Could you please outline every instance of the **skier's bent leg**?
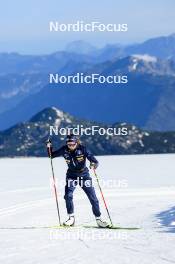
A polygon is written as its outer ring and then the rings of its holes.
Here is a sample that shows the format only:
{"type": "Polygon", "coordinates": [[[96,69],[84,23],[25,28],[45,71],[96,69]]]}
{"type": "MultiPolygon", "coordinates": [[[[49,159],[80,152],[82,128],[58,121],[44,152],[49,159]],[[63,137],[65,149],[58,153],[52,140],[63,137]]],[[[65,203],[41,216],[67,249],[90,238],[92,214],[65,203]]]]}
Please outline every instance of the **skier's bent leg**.
{"type": "Polygon", "coordinates": [[[70,215],[74,213],[73,195],[74,189],[75,191],[76,185],[77,185],[75,181],[71,179],[67,179],[66,181],[65,192],[64,198],[66,203],[67,213],[70,215]]]}
{"type": "Polygon", "coordinates": [[[94,215],[96,216],[94,217],[100,217],[101,213],[100,211],[98,198],[97,198],[94,187],[92,185],[92,180],[91,178],[87,180],[84,180],[82,188],[86,194],[92,206],[92,210],[94,215]],[[87,183],[88,180],[89,182],[89,184],[85,184],[87,183]]]}

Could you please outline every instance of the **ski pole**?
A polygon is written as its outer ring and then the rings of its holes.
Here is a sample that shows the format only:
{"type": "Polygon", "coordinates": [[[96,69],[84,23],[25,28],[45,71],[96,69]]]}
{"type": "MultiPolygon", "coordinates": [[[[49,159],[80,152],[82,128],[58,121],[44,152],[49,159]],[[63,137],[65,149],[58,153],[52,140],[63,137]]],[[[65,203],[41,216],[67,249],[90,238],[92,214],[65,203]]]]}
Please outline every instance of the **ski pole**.
{"type": "Polygon", "coordinates": [[[104,201],[105,208],[107,212],[111,225],[112,227],[113,225],[112,220],[107,206],[103,193],[102,188],[101,188],[99,179],[97,173],[96,174],[95,168],[93,168],[94,174],[96,178],[99,189],[102,197],[103,203],[104,201]]]}
{"type": "Polygon", "coordinates": [[[58,201],[58,197],[57,193],[56,184],[54,172],[52,158],[51,148],[49,147],[48,149],[49,155],[51,166],[52,173],[53,183],[55,197],[57,209],[57,211],[59,222],[60,227],[61,225],[61,221],[59,207],[58,201]]]}

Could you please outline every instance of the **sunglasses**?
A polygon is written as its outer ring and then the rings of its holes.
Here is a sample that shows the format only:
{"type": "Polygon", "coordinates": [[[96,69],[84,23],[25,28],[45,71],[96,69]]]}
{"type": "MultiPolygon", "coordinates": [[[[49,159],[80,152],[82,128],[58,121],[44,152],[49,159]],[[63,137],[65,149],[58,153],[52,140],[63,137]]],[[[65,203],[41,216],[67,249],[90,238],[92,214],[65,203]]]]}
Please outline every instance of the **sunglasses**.
{"type": "Polygon", "coordinates": [[[75,146],[76,144],[77,143],[69,142],[66,144],[71,147],[71,146],[75,146]]]}

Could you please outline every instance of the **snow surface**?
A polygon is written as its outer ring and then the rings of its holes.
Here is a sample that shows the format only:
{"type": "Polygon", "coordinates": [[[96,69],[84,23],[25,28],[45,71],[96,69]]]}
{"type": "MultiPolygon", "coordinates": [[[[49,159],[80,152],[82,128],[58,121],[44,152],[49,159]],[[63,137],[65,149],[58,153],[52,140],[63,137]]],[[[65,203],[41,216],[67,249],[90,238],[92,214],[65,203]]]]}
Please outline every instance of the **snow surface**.
{"type": "Polygon", "coordinates": [[[66,118],[64,116],[64,113],[60,110],[55,107],[52,107],[52,108],[56,113],[58,118],[55,120],[55,125],[58,126],[59,126],[62,120],[64,120],[64,117],[65,118],[65,120],[68,124],[69,123],[73,122],[68,118],[66,118]]]}
{"type": "Polygon", "coordinates": [[[158,59],[154,56],[151,56],[147,54],[134,54],[136,55],[132,55],[132,57],[138,59],[138,60],[142,60],[148,62],[156,62],[157,60],[158,59]]]}
{"type": "MultiPolygon", "coordinates": [[[[7,264],[32,264],[81,263],[85,264],[90,262],[104,264],[108,263],[129,264],[154,264],[175,263],[175,253],[174,249],[175,239],[175,199],[175,154],[165,155],[143,155],[121,156],[104,156],[98,157],[100,165],[97,171],[101,181],[108,206],[114,223],[126,227],[141,227],[141,229],[132,231],[123,230],[91,229],[79,227],[80,224],[95,224],[90,205],[83,191],[78,187],[74,195],[77,227],[72,229],[48,229],[41,227],[56,225],[58,223],[55,203],[50,182],[51,169],[49,158],[30,158],[0,159],[0,263],[7,264]]],[[[66,218],[66,211],[63,197],[66,166],[62,158],[54,159],[54,167],[57,181],[59,201],[62,221],[66,218]]],[[[103,217],[107,219],[107,216],[94,179],[94,181],[101,206],[103,217]]]]}

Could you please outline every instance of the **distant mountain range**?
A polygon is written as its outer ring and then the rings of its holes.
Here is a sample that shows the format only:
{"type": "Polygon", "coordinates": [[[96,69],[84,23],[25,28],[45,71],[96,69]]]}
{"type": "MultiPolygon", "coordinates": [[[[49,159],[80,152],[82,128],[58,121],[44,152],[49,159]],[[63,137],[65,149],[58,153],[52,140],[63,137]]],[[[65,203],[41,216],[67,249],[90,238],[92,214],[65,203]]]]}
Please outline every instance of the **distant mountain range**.
{"type": "Polygon", "coordinates": [[[68,45],[66,50],[69,51],[79,54],[84,54],[95,57],[98,61],[99,62],[124,57],[135,54],[147,54],[163,59],[175,59],[175,34],[170,34],[172,35],[153,38],[148,40],[142,43],[124,46],[119,44],[109,44],[104,47],[105,48],[98,49],[90,44],[86,42],[82,41],[75,41],[71,43],[68,45]]]}
{"type": "MultiPolygon", "coordinates": [[[[67,113],[65,113],[54,107],[45,109],[34,116],[27,122],[23,123],[20,123],[9,129],[0,133],[0,157],[29,156],[47,156],[45,142],[49,135],[49,125],[55,125],[61,128],[75,127],[78,125],[82,125],[85,127],[89,127],[93,125],[108,128],[109,125],[77,119],[67,113]]],[[[159,153],[171,153],[175,152],[175,132],[150,132],[141,130],[135,126],[124,123],[116,123],[111,126],[118,128],[127,127],[129,134],[126,136],[101,136],[97,133],[93,136],[82,136],[81,139],[84,144],[96,155],[130,154],[159,153]]],[[[55,149],[63,145],[65,136],[57,135],[52,138],[54,149],[55,149]]]]}
{"type": "Polygon", "coordinates": [[[175,92],[174,88],[175,82],[175,63],[172,61],[163,60],[144,55],[137,55],[107,62],[92,66],[86,73],[99,73],[103,76],[121,74],[127,74],[129,82],[126,84],[88,84],[53,84],[47,85],[37,93],[26,98],[14,108],[0,115],[0,128],[5,129],[21,121],[25,121],[37,112],[47,107],[55,106],[64,110],[79,118],[107,123],[122,122],[126,121],[144,128],[154,130],[170,130],[175,129],[174,119],[170,118],[174,112],[174,104],[175,92]],[[162,113],[162,105],[163,103],[166,114],[162,113]]]}
{"type": "Polygon", "coordinates": [[[175,110],[174,106],[175,96],[175,92],[174,88],[175,82],[175,33],[169,36],[152,39],[140,44],[136,44],[124,47],[118,44],[114,45],[108,45],[102,49],[98,49],[87,43],[82,41],[74,42],[68,45],[65,51],[57,52],[49,55],[31,56],[14,53],[0,53],[0,129],[4,130],[22,121],[27,121],[32,115],[46,107],[50,107],[54,105],[77,117],[98,122],[112,123],[117,122],[126,122],[134,124],[145,129],[165,131],[170,130],[175,130],[175,124],[174,120],[175,110]],[[93,73],[99,73],[106,76],[110,74],[127,74],[129,81],[127,85],[96,84],[92,85],[84,84],[76,84],[48,85],[48,74],[55,72],[64,75],[73,74],[77,72],[82,72],[86,74],[93,73]]]}
{"type": "Polygon", "coordinates": [[[35,56],[27,55],[21,55],[17,53],[0,53],[0,114],[14,107],[26,97],[39,91],[48,83],[48,77],[47,75],[51,72],[58,72],[66,74],[70,73],[75,69],[79,70],[80,69],[91,67],[94,63],[92,58],[86,55],[80,55],[62,51],[64,52],[58,52],[48,55],[35,56]]]}

